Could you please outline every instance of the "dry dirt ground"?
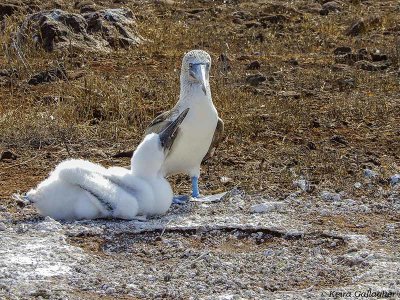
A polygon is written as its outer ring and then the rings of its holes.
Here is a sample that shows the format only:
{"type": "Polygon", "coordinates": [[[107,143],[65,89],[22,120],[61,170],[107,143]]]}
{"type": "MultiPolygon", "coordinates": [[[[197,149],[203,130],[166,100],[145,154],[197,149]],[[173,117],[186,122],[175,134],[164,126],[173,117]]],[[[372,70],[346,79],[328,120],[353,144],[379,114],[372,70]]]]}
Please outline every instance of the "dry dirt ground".
{"type": "MultiPolygon", "coordinates": [[[[400,299],[400,184],[389,178],[400,172],[400,111],[399,62],[400,7],[398,1],[237,1],[66,1],[6,1],[0,4],[0,169],[0,299],[378,299],[377,292],[386,292],[389,299],[400,299]],[[196,47],[208,51],[213,59],[211,86],[214,102],[226,125],[226,137],[214,157],[204,165],[200,186],[205,195],[229,191],[219,202],[173,206],[166,216],[145,221],[102,220],[87,222],[59,222],[38,216],[34,209],[12,198],[12,193],[23,193],[40,182],[57,163],[69,157],[84,158],[107,165],[129,165],[129,158],[113,158],[114,154],[134,148],[139,142],[145,127],[152,118],[175,103],[179,92],[179,68],[183,53],[196,47]],[[126,48],[125,40],[119,44],[91,51],[68,46],[48,53],[28,38],[25,45],[15,46],[15,34],[28,14],[55,8],[76,14],[111,8],[130,8],[135,16],[135,26],[143,43],[126,48]],[[54,68],[63,69],[66,76],[53,76],[49,82],[34,84],[35,74],[54,68]]],[[[189,192],[189,185],[186,176],[170,178],[176,193],[189,192]]],[[[102,37],[115,42],[117,37],[103,33],[102,37]]]]}

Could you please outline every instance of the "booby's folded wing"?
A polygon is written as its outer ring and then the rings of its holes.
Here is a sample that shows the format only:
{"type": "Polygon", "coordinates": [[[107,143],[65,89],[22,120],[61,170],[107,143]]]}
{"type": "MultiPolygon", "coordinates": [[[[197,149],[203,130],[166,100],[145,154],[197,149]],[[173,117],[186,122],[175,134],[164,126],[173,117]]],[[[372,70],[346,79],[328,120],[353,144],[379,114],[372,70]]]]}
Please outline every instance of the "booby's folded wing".
{"type": "Polygon", "coordinates": [[[154,119],[145,130],[145,135],[152,133],[159,133],[161,132],[169,126],[179,114],[179,110],[177,106],[171,109],[171,110],[163,112],[154,119]]]}
{"type": "Polygon", "coordinates": [[[204,158],[203,158],[202,162],[204,162],[206,161],[213,156],[214,153],[219,144],[222,140],[224,131],[224,123],[221,118],[218,118],[218,120],[216,128],[214,132],[213,138],[208,151],[204,158]]]}

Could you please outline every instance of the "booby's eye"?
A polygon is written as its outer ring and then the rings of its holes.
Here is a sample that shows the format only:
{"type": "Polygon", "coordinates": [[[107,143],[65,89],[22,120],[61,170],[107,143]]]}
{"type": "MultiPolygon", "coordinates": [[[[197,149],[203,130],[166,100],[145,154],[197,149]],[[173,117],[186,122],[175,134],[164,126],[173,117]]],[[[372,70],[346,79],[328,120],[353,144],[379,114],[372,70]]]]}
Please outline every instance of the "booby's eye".
{"type": "Polygon", "coordinates": [[[191,63],[189,63],[189,68],[192,69],[193,68],[193,64],[191,63]]]}

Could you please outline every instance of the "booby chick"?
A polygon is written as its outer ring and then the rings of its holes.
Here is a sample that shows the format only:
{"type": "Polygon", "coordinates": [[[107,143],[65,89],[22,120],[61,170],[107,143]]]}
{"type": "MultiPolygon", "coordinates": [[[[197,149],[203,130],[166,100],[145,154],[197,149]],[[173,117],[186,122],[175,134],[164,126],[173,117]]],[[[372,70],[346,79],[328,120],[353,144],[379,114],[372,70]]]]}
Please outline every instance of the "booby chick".
{"type": "MultiPolygon", "coordinates": [[[[181,173],[187,174],[191,177],[192,187],[192,197],[200,197],[198,184],[198,180],[200,176],[200,163],[212,156],[215,149],[222,137],[224,126],[223,121],[218,117],[218,113],[212,101],[209,79],[209,74],[211,66],[211,57],[207,52],[200,50],[192,50],[184,55],[182,62],[180,78],[180,95],[179,100],[175,106],[170,110],[163,113],[154,119],[146,130],[146,134],[160,132],[175,120],[181,112],[190,107],[190,111],[180,127],[180,133],[164,162],[162,167],[162,171],[165,176],[181,173]]],[[[189,198],[186,196],[176,196],[173,201],[175,203],[182,203],[189,198]]]]}
{"type": "Polygon", "coordinates": [[[165,178],[161,169],[166,156],[170,150],[179,132],[179,127],[190,109],[185,109],[172,123],[159,133],[152,133],[147,135],[134,152],[131,159],[131,170],[119,167],[112,167],[107,169],[100,165],[83,160],[67,160],[60,163],[50,175],[34,189],[30,190],[25,196],[38,210],[42,215],[49,216],[55,219],[69,220],[90,219],[108,217],[126,219],[132,219],[138,215],[154,215],[166,213],[172,203],[173,193],[170,185],[165,178]]]}

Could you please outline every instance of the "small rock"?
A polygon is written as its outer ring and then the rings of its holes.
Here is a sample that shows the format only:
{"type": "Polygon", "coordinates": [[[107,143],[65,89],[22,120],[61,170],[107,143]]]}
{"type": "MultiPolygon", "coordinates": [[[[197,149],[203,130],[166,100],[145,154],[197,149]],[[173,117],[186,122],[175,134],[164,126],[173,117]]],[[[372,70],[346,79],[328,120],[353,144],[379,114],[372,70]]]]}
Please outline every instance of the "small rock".
{"type": "Polygon", "coordinates": [[[327,12],[337,12],[341,11],[341,6],[335,1],[331,1],[324,3],[322,6],[322,10],[326,11],[327,12]]]}
{"type": "Polygon", "coordinates": [[[336,202],[341,200],[341,196],[340,194],[327,191],[323,191],[321,194],[321,198],[325,201],[336,202]]]}
{"type": "Polygon", "coordinates": [[[400,174],[396,174],[390,177],[390,183],[391,185],[395,185],[399,183],[400,183],[400,174]]]}
{"type": "Polygon", "coordinates": [[[267,249],[269,250],[265,250],[263,253],[263,255],[267,257],[270,256],[274,255],[274,251],[271,249],[267,249]]]}
{"type": "Polygon", "coordinates": [[[257,86],[261,84],[261,83],[266,81],[266,77],[260,74],[253,74],[255,75],[250,75],[246,77],[246,82],[252,86],[257,86]]]}
{"type": "Polygon", "coordinates": [[[350,267],[358,265],[362,264],[364,260],[362,257],[355,255],[345,255],[347,256],[343,256],[339,257],[339,260],[341,263],[350,267]]]}
{"type": "Polygon", "coordinates": [[[296,187],[300,188],[302,191],[307,192],[311,191],[311,186],[310,182],[304,179],[298,179],[300,180],[293,181],[293,185],[296,187]]]}
{"type": "Polygon", "coordinates": [[[310,141],[308,142],[307,143],[307,148],[310,150],[316,150],[317,148],[316,144],[314,142],[310,141]]]}
{"type": "Polygon", "coordinates": [[[262,27],[262,24],[260,22],[256,21],[248,21],[243,23],[246,28],[253,28],[262,27]]]}
{"type": "Polygon", "coordinates": [[[299,92],[293,91],[282,91],[278,93],[278,95],[288,98],[300,99],[301,95],[299,92]]]}
{"type": "Polygon", "coordinates": [[[9,150],[7,150],[3,151],[0,155],[0,161],[6,159],[16,160],[17,159],[17,155],[13,153],[13,152],[9,150]]]}
{"type": "Polygon", "coordinates": [[[355,22],[351,24],[345,32],[346,35],[353,36],[357,36],[365,32],[366,28],[365,22],[362,20],[358,20],[360,21],[355,21],[355,22]]]}
{"type": "Polygon", "coordinates": [[[246,68],[246,69],[251,70],[256,70],[260,69],[261,65],[258,61],[254,61],[250,63],[246,68]]]}
{"type": "Polygon", "coordinates": [[[342,79],[338,79],[337,82],[340,91],[351,89],[355,87],[356,86],[356,82],[354,78],[340,78],[342,79]]]}
{"type": "Polygon", "coordinates": [[[280,210],[283,208],[283,204],[282,202],[270,201],[272,202],[267,202],[251,206],[250,211],[252,213],[262,213],[275,211],[280,210]]]}
{"type": "Polygon", "coordinates": [[[2,222],[0,222],[0,231],[5,231],[7,229],[6,225],[2,222]]]}
{"type": "Polygon", "coordinates": [[[387,60],[385,61],[374,62],[370,62],[365,60],[361,60],[356,63],[356,66],[364,70],[369,71],[375,71],[384,70],[390,67],[391,63],[391,62],[387,60]]]}
{"type": "Polygon", "coordinates": [[[335,135],[331,137],[330,141],[334,143],[345,145],[349,144],[348,143],[344,137],[339,135],[335,135]]]}
{"type": "Polygon", "coordinates": [[[376,172],[370,169],[364,169],[363,173],[365,177],[370,178],[375,178],[379,175],[376,172]]]}
{"type": "Polygon", "coordinates": [[[373,62],[385,61],[389,59],[388,58],[386,54],[381,54],[379,50],[374,51],[376,52],[371,53],[371,58],[373,62]]]}
{"type": "Polygon", "coordinates": [[[359,189],[363,186],[362,185],[360,182],[356,182],[354,185],[354,188],[359,189]]]}
{"type": "Polygon", "coordinates": [[[28,84],[33,85],[39,85],[37,84],[52,82],[58,80],[67,80],[67,76],[64,67],[60,67],[60,68],[51,69],[49,70],[43,71],[33,76],[29,79],[28,84]]]}
{"type": "Polygon", "coordinates": [[[50,232],[54,232],[58,231],[62,229],[62,225],[57,221],[48,216],[47,215],[43,221],[43,222],[36,224],[35,229],[41,231],[50,232]]]}
{"type": "Polygon", "coordinates": [[[285,233],[284,238],[287,239],[299,239],[303,237],[304,237],[304,232],[302,231],[300,231],[293,229],[285,233]]]}
{"type": "Polygon", "coordinates": [[[345,46],[340,46],[342,47],[338,47],[334,50],[334,54],[337,55],[343,55],[349,53],[353,52],[351,51],[353,50],[349,47],[345,46]]]}
{"type": "Polygon", "coordinates": [[[44,289],[40,289],[36,291],[35,291],[30,294],[30,296],[38,298],[39,297],[46,299],[49,299],[51,296],[51,292],[48,290],[44,289]]]}
{"type": "Polygon", "coordinates": [[[172,278],[170,274],[166,274],[164,277],[164,281],[167,282],[169,282],[171,279],[172,278]]]}
{"type": "Polygon", "coordinates": [[[307,3],[304,7],[303,5],[303,10],[310,13],[320,13],[320,12],[322,9],[322,7],[320,3],[307,3]]]}
{"type": "Polygon", "coordinates": [[[221,177],[220,178],[220,182],[223,183],[228,183],[233,181],[233,179],[229,177],[223,176],[221,177]]]}

